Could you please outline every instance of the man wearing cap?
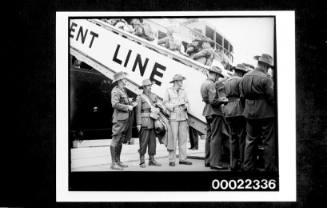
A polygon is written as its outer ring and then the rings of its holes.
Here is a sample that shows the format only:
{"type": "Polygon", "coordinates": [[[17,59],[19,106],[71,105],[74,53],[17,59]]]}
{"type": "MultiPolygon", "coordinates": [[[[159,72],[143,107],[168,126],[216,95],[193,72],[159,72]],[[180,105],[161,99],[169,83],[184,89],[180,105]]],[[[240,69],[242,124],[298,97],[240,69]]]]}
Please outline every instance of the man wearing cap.
{"type": "Polygon", "coordinates": [[[269,68],[273,68],[273,61],[271,56],[267,54],[262,54],[262,56],[255,56],[255,58],[258,62],[257,67],[253,70],[245,74],[241,82],[241,94],[245,99],[244,115],[246,119],[246,131],[247,131],[244,155],[243,169],[246,171],[255,171],[257,167],[255,167],[256,157],[257,157],[256,152],[258,147],[258,143],[262,142],[264,150],[263,149],[264,171],[276,171],[275,140],[274,119],[275,115],[274,104],[274,96],[273,81],[267,74],[269,68]]]}
{"type": "Polygon", "coordinates": [[[139,143],[140,147],[139,151],[140,157],[140,168],[146,168],[144,156],[148,147],[149,161],[149,166],[162,166],[153,158],[156,153],[156,137],[154,127],[154,119],[150,116],[151,112],[155,111],[159,112],[159,109],[155,107],[157,100],[157,96],[151,92],[152,83],[149,78],[142,81],[142,86],[139,88],[143,89],[143,93],[137,97],[137,103],[136,113],[137,123],[137,128],[139,132],[139,143]]]}
{"type": "Polygon", "coordinates": [[[110,146],[110,149],[112,161],[111,169],[118,170],[122,170],[128,165],[123,164],[120,160],[120,156],[122,148],[122,143],[124,138],[124,134],[128,131],[129,125],[129,119],[131,112],[135,106],[135,103],[130,102],[130,100],[127,95],[125,88],[126,84],[126,77],[127,73],[123,72],[117,72],[114,76],[113,82],[117,85],[111,90],[111,100],[112,106],[114,110],[113,114],[112,139],[110,146]]]}
{"type": "Polygon", "coordinates": [[[244,105],[244,100],[240,98],[240,83],[242,78],[247,71],[246,67],[242,64],[237,64],[234,68],[234,74],[228,79],[224,83],[224,88],[228,102],[224,107],[224,111],[226,120],[230,128],[231,132],[231,162],[232,160],[231,169],[234,170],[240,170],[243,161],[243,157],[245,138],[245,119],[243,115],[244,105]]]}
{"type": "Polygon", "coordinates": [[[205,143],[205,166],[214,169],[224,169],[222,156],[223,152],[223,142],[225,138],[229,139],[229,135],[221,106],[229,101],[224,97],[219,97],[216,88],[216,82],[220,77],[224,77],[222,73],[222,69],[219,68],[219,66],[213,65],[208,71],[208,77],[206,81],[201,85],[201,94],[203,101],[205,105],[203,112],[203,116],[205,116],[207,123],[207,137],[205,143]]]}
{"type": "Polygon", "coordinates": [[[189,137],[188,132],[189,134],[188,125],[188,117],[187,112],[189,108],[189,103],[186,92],[182,87],[183,85],[183,81],[186,78],[179,74],[175,74],[171,83],[173,83],[173,87],[168,88],[164,96],[163,103],[170,113],[169,119],[174,141],[172,147],[173,148],[168,149],[169,155],[169,166],[175,166],[176,154],[176,146],[178,140],[179,156],[179,164],[188,165],[193,164],[189,161],[187,161],[187,156],[186,152],[187,146],[187,142],[189,137]]]}
{"type": "Polygon", "coordinates": [[[214,41],[208,38],[206,38],[202,40],[202,50],[192,56],[193,59],[205,65],[210,66],[211,66],[212,63],[215,55],[214,48],[213,50],[214,45],[214,41]]]}

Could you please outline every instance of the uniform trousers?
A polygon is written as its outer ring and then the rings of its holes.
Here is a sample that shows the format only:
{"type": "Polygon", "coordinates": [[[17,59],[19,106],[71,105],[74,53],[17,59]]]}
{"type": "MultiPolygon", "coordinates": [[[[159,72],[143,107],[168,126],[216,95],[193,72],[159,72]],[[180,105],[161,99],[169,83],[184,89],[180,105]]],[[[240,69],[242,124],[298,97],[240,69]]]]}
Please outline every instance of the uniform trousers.
{"type": "Polygon", "coordinates": [[[147,149],[148,147],[148,152],[149,156],[154,156],[156,153],[156,138],[155,131],[152,127],[152,129],[148,129],[143,127],[140,129],[139,138],[139,142],[140,148],[138,151],[141,156],[145,155],[147,149]]]}
{"type": "Polygon", "coordinates": [[[125,120],[120,120],[114,123],[113,122],[112,131],[112,138],[110,146],[114,147],[121,146],[123,142],[124,138],[125,139],[129,124],[129,119],[125,120]]]}
{"type": "Polygon", "coordinates": [[[276,142],[274,124],[274,118],[267,118],[263,119],[246,119],[246,129],[247,133],[244,154],[244,158],[243,169],[246,171],[255,171],[256,167],[255,165],[257,157],[256,153],[257,153],[258,144],[262,139],[263,149],[264,171],[268,171],[271,172],[276,171],[276,153],[275,148],[276,142]]]}
{"type": "Polygon", "coordinates": [[[189,131],[190,143],[190,148],[194,148],[198,149],[198,138],[199,136],[198,131],[191,127],[189,127],[189,131]]]}
{"type": "Polygon", "coordinates": [[[214,166],[223,166],[224,144],[224,136],[222,130],[224,123],[223,118],[224,120],[224,117],[219,115],[211,115],[213,116],[208,116],[206,117],[207,123],[207,137],[205,143],[205,165],[213,167],[214,166]]]}
{"type": "Polygon", "coordinates": [[[186,151],[187,147],[187,143],[189,136],[189,129],[187,120],[181,121],[170,120],[170,124],[172,131],[174,143],[174,148],[173,150],[169,150],[169,156],[168,154],[169,160],[169,162],[175,162],[176,158],[176,151],[177,143],[178,141],[179,157],[179,161],[184,161],[187,159],[187,155],[186,151]]]}
{"type": "Polygon", "coordinates": [[[233,169],[237,169],[241,168],[242,162],[243,164],[244,154],[245,139],[246,133],[245,129],[246,127],[246,121],[244,117],[242,116],[238,116],[236,117],[227,117],[226,120],[230,128],[231,138],[231,153],[232,161],[231,168],[233,169]]]}

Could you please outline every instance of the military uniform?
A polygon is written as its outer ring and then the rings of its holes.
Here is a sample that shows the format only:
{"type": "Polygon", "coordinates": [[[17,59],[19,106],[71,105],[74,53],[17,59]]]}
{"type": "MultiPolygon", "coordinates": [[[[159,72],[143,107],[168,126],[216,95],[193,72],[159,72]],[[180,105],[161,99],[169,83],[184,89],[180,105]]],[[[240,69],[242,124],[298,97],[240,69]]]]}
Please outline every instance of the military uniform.
{"type": "Polygon", "coordinates": [[[224,151],[223,142],[229,139],[229,134],[227,125],[221,107],[222,102],[218,101],[218,95],[214,81],[208,78],[201,86],[201,92],[202,98],[205,103],[205,106],[203,111],[203,115],[207,121],[207,137],[205,143],[205,166],[216,167],[218,166],[223,167],[223,155],[224,151]]]}
{"type": "MultiPolygon", "coordinates": [[[[189,102],[187,96],[186,91],[182,88],[178,90],[174,87],[167,88],[163,101],[163,103],[170,113],[169,119],[174,141],[171,149],[168,149],[169,155],[168,154],[169,160],[169,164],[174,167],[175,163],[176,157],[176,152],[177,140],[179,147],[179,164],[184,164],[189,165],[193,164],[187,160],[187,155],[186,151],[187,147],[187,143],[189,136],[188,117],[187,112],[189,108],[189,102]]],[[[177,74],[173,78],[173,82],[186,79],[182,76],[177,74]]]]}
{"type": "Polygon", "coordinates": [[[209,38],[205,38],[201,43],[202,50],[201,50],[195,54],[192,55],[192,59],[193,59],[205,65],[209,66],[213,65],[214,58],[215,56],[215,52],[213,48],[215,44],[216,43],[209,38]],[[211,45],[211,47],[203,48],[203,44],[206,43],[207,43],[211,45]]]}
{"type": "Polygon", "coordinates": [[[128,105],[131,105],[126,92],[125,89],[120,88],[116,86],[112,89],[111,96],[111,100],[112,106],[114,110],[112,124],[113,122],[112,131],[112,140],[110,145],[111,147],[112,154],[113,160],[119,164],[120,164],[120,156],[122,148],[122,143],[125,138],[129,128],[129,120],[131,112],[128,109],[128,105]]]}
{"type": "Polygon", "coordinates": [[[198,140],[199,134],[197,130],[191,127],[189,127],[189,131],[190,143],[190,149],[198,149],[198,140]]]}
{"type": "Polygon", "coordinates": [[[140,157],[140,165],[144,164],[144,156],[146,152],[147,147],[150,160],[149,164],[151,165],[151,162],[154,161],[154,156],[156,153],[156,138],[154,126],[154,119],[150,117],[151,109],[151,107],[148,102],[149,101],[153,107],[157,101],[157,96],[151,92],[148,96],[144,93],[142,93],[137,99],[137,109],[136,111],[137,125],[140,125],[141,127],[139,134],[139,141],[140,147],[139,151],[140,157]]]}
{"type": "Polygon", "coordinates": [[[233,76],[224,82],[224,88],[228,102],[224,107],[224,111],[226,120],[230,128],[231,138],[231,162],[232,160],[231,168],[235,170],[240,168],[243,161],[244,148],[245,138],[245,119],[243,115],[244,105],[240,98],[240,83],[242,78],[238,76],[233,76]]]}
{"type": "Polygon", "coordinates": [[[262,139],[263,149],[264,169],[267,171],[275,171],[276,167],[275,160],[276,160],[275,149],[275,136],[274,121],[275,121],[273,81],[262,69],[256,67],[256,69],[245,74],[241,82],[241,94],[245,99],[245,106],[243,114],[246,119],[246,129],[247,133],[246,138],[243,167],[245,171],[255,171],[256,152],[258,144],[262,139]]]}

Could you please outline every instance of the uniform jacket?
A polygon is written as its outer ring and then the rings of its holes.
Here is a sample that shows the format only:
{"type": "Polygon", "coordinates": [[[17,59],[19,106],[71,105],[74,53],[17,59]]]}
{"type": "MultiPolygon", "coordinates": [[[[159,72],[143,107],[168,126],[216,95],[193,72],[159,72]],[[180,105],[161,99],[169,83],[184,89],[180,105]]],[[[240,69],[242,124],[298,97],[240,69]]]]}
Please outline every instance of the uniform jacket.
{"type": "Polygon", "coordinates": [[[127,120],[129,117],[128,105],[130,105],[130,103],[126,92],[125,89],[122,89],[117,86],[116,86],[112,89],[111,94],[111,100],[112,106],[114,110],[113,115],[113,123],[115,123],[118,121],[127,120]]]}
{"type": "Polygon", "coordinates": [[[209,66],[211,65],[214,58],[214,54],[215,54],[214,50],[211,48],[205,48],[207,49],[203,49],[197,53],[192,56],[193,59],[198,61],[203,64],[209,66]]]}
{"type": "Polygon", "coordinates": [[[244,75],[241,82],[241,96],[245,98],[245,106],[243,115],[247,118],[252,119],[270,118],[275,116],[274,107],[274,94],[273,83],[272,79],[267,76],[261,69],[257,68],[256,69],[244,75]]]}
{"type": "Polygon", "coordinates": [[[230,77],[232,78],[227,79],[224,83],[224,89],[227,97],[229,101],[224,107],[225,118],[226,117],[232,117],[243,116],[244,106],[242,101],[241,103],[240,94],[240,83],[242,79],[241,77],[235,76],[230,77]]]}
{"type": "Polygon", "coordinates": [[[174,87],[169,87],[171,88],[168,88],[164,96],[163,103],[170,113],[170,117],[169,115],[170,120],[179,121],[183,121],[188,119],[187,111],[189,108],[189,103],[186,92],[184,89],[180,89],[178,93],[174,87]],[[183,104],[185,105],[180,105],[183,104]]]}
{"type": "Polygon", "coordinates": [[[148,96],[146,94],[142,93],[137,99],[137,104],[136,113],[137,125],[141,125],[143,127],[150,129],[154,128],[154,119],[153,119],[150,117],[151,107],[145,99],[144,96],[148,97],[149,100],[153,106],[154,106],[157,101],[157,97],[156,95],[152,93],[148,96]]]}
{"type": "Polygon", "coordinates": [[[203,116],[208,117],[206,116],[219,115],[223,115],[223,113],[221,109],[221,105],[222,103],[218,101],[218,94],[216,90],[216,86],[213,80],[212,80],[208,78],[201,86],[201,94],[203,101],[204,103],[205,101],[205,106],[203,112],[203,116]]]}

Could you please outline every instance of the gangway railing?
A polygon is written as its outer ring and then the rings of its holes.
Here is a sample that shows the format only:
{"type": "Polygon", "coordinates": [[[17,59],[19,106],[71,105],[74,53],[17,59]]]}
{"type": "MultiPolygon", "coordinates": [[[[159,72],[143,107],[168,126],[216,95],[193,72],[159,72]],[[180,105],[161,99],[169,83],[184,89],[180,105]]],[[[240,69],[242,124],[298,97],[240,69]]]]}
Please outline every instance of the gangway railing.
{"type": "Polygon", "coordinates": [[[142,45],[155,51],[163,55],[165,55],[171,58],[176,61],[178,61],[186,65],[202,72],[205,74],[209,67],[198,62],[188,57],[184,56],[179,53],[170,50],[162,46],[158,45],[157,44],[146,40],[133,34],[127,32],[119,28],[117,28],[104,21],[97,19],[89,19],[89,21],[94,23],[102,27],[130,40],[135,41],[142,45]]]}
{"type": "MultiPolygon", "coordinates": [[[[85,24],[82,26],[88,27],[94,30],[98,30],[99,33],[101,29],[96,29],[96,26],[89,25],[87,22],[94,25],[95,24],[103,28],[102,30],[108,30],[106,31],[120,36],[134,42],[147,48],[155,53],[159,53],[161,55],[167,56],[180,63],[185,65],[186,68],[190,67],[199,72],[193,71],[195,72],[190,71],[188,72],[195,74],[202,74],[202,79],[205,79],[205,75],[207,71],[208,67],[189,58],[176,53],[146,40],[124,31],[118,28],[116,28],[108,24],[103,21],[95,19],[89,19],[85,22],[81,21],[79,22],[77,21],[75,22],[85,24]]],[[[85,46],[76,39],[74,39],[70,46],[70,54],[74,56],[79,60],[86,63],[90,66],[106,76],[107,77],[112,80],[116,72],[116,68],[112,66],[108,65],[103,57],[99,57],[99,53],[93,54],[94,50],[92,48],[85,46]]],[[[202,110],[203,103],[199,95],[195,95],[199,97],[193,99],[193,105],[196,111],[197,111],[196,116],[189,113],[189,125],[195,129],[202,134],[206,134],[206,124],[205,119],[201,117],[200,111],[202,110]]],[[[126,88],[135,93],[140,95],[141,91],[139,88],[140,82],[141,81],[127,78],[126,88]]],[[[193,91],[197,94],[201,93],[197,83],[197,87],[193,86],[193,91]]],[[[162,99],[162,95],[156,94],[162,99]]],[[[175,66],[178,66],[177,62],[175,66]]]]}

